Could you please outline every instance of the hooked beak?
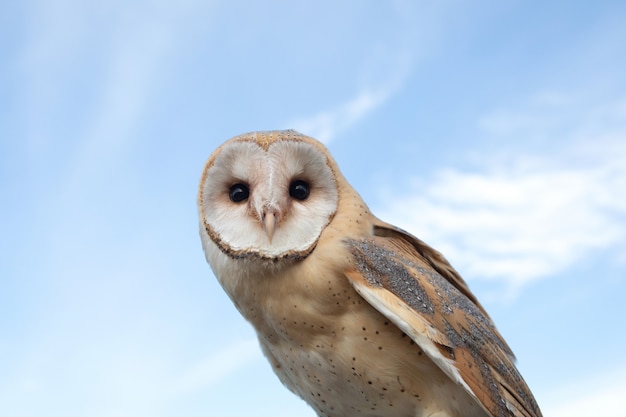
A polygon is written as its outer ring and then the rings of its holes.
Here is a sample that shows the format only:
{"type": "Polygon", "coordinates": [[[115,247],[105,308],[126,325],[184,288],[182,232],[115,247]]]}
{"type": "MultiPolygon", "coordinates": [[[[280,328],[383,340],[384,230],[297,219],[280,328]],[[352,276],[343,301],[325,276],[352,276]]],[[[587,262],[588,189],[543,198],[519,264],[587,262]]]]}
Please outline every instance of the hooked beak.
{"type": "Polygon", "coordinates": [[[269,212],[264,212],[262,216],[262,221],[264,230],[268,237],[270,244],[272,241],[273,237],[276,227],[276,213],[271,211],[269,212]]]}

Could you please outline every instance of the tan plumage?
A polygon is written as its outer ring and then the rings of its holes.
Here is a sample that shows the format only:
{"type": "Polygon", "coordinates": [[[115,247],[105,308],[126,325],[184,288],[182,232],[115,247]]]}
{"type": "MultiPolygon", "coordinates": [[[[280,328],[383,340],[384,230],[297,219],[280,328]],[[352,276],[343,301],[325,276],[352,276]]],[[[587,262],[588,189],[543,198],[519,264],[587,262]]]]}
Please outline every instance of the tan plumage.
{"type": "Polygon", "coordinates": [[[213,153],[204,168],[199,193],[200,230],[205,254],[217,278],[243,316],[255,327],[263,350],[281,381],[314,408],[319,416],[376,416],[381,417],[454,416],[542,416],[535,400],[515,366],[513,354],[463,280],[441,254],[408,233],[377,219],[341,174],[330,154],[319,142],[293,131],[254,132],[231,139],[213,153]]]}

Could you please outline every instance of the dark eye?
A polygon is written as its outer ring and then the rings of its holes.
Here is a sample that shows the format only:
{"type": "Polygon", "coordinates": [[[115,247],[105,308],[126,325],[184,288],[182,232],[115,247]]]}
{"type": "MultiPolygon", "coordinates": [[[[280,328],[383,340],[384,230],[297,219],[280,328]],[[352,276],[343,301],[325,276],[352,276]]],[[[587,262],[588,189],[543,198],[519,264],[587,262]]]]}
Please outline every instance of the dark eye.
{"type": "Polygon", "coordinates": [[[247,185],[238,183],[231,186],[229,192],[229,196],[231,201],[237,203],[246,200],[249,196],[249,189],[247,185]]]}
{"type": "Polygon", "coordinates": [[[310,193],[310,187],[308,183],[302,180],[294,180],[290,185],[289,189],[289,193],[291,197],[302,201],[307,199],[310,193]]]}

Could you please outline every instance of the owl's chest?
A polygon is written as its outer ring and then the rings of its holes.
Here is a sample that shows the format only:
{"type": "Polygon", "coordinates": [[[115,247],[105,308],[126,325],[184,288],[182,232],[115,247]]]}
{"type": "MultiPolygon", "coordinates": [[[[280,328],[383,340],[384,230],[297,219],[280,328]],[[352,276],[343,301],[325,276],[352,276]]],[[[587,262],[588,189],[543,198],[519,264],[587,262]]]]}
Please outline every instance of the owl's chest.
{"type": "Polygon", "coordinates": [[[310,404],[320,416],[415,416],[440,410],[439,402],[449,402],[449,407],[466,410],[465,416],[483,415],[479,413],[473,414],[473,401],[436,366],[413,341],[357,294],[350,285],[334,284],[332,280],[326,280],[323,293],[316,293],[311,287],[307,298],[294,291],[277,304],[269,303],[262,319],[255,324],[261,345],[275,372],[283,383],[310,404]]]}

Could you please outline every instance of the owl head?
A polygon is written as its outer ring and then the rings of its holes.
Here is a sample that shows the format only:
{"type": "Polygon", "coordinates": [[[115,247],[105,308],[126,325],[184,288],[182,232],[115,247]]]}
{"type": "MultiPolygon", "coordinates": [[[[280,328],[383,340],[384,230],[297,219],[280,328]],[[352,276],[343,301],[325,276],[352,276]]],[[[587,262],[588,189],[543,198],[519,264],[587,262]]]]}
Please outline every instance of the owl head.
{"type": "Polygon", "coordinates": [[[336,180],[336,165],[323,145],[313,139],[291,130],[285,131],[255,132],[235,137],[226,142],[211,155],[203,170],[198,199],[202,239],[207,253],[207,245],[214,244],[222,252],[232,258],[243,258],[273,261],[284,259],[303,259],[314,249],[322,231],[332,219],[337,209],[338,199],[338,188],[336,180]]]}

